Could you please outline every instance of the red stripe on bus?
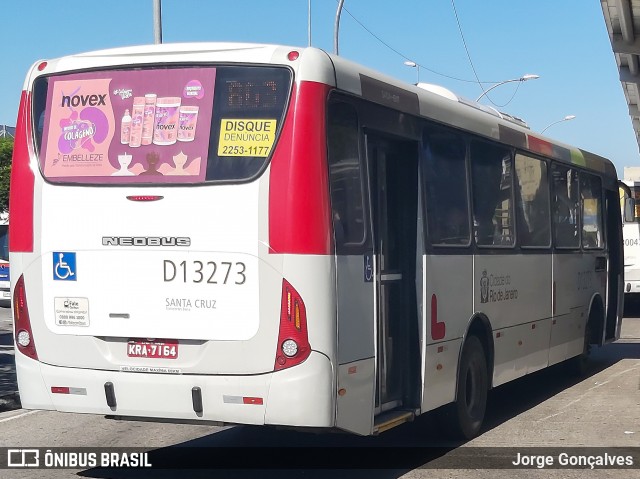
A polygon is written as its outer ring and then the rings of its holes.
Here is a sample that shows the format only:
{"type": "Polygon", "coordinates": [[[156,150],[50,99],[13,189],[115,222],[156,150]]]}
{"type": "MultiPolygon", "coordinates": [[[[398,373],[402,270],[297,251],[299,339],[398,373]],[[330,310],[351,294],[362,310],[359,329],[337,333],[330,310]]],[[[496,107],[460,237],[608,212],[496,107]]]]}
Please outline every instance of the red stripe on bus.
{"type": "Polygon", "coordinates": [[[324,254],[331,254],[331,222],[327,159],[325,115],[327,98],[330,89],[329,85],[313,82],[301,82],[297,91],[294,85],[288,112],[271,162],[269,200],[269,233],[270,253],[324,254]]]}
{"type": "Polygon", "coordinates": [[[31,168],[28,142],[32,141],[31,128],[31,115],[30,111],[31,101],[29,94],[23,90],[21,97],[16,127],[12,164],[9,212],[9,251],[14,252],[32,252],[34,247],[33,230],[34,182],[34,172],[31,168]]]}
{"type": "Polygon", "coordinates": [[[540,138],[535,137],[531,135],[527,135],[528,139],[528,145],[529,149],[535,152],[553,157],[554,156],[554,151],[553,144],[547,141],[540,138]]]}
{"type": "Polygon", "coordinates": [[[444,322],[438,322],[438,315],[437,296],[434,294],[432,294],[431,301],[431,336],[433,340],[439,340],[444,338],[446,334],[446,326],[444,322]]]}

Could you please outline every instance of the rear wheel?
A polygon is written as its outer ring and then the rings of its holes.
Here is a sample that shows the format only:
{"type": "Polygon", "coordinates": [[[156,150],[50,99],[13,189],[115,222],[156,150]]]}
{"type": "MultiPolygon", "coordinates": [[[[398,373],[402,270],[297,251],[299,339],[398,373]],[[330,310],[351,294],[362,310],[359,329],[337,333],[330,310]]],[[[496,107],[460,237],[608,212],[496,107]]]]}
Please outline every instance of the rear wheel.
{"type": "Polygon", "coordinates": [[[458,375],[456,400],[445,407],[442,417],[442,424],[447,434],[458,439],[471,439],[479,434],[483,421],[486,408],[488,388],[488,376],[486,359],[484,349],[478,337],[470,336],[464,343],[458,375]]]}
{"type": "Polygon", "coordinates": [[[585,326],[583,345],[583,350],[581,354],[568,360],[566,364],[570,374],[579,377],[583,376],[587,373],[589,360],[591,349],[590,341],[591,335],[591,317],[585,326]]]}

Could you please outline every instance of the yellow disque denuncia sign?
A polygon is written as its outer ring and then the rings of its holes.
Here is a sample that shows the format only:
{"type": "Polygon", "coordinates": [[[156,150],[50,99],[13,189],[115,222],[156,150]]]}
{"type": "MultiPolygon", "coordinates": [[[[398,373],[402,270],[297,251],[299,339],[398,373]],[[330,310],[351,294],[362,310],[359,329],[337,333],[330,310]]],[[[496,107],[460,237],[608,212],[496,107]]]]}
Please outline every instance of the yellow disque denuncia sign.
{"type": "Polygon", "coordinates": [[[222,119],[221,123],[218,150],[218,156],[260,157],[264,157],[268,156],[274,143],[277,126],[277,120],[273,119],[222,119]]]}

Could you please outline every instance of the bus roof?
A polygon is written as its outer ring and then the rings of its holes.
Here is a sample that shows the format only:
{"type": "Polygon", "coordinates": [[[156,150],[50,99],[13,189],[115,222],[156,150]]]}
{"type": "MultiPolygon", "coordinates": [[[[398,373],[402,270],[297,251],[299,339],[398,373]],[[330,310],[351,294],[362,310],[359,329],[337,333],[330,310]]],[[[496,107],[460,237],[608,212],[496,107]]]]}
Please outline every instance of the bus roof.
{"type": "Polygon", "coordinates": [[[616,179],[617,175],[615,167],[610,160],[592,153],[551,139],[540,134],[531,131],[523,120],[513,116],[459,96],[445,88],[429,85],[413,85],[379,73],[338,56],[328,54],[335,66],[337,88],[354,94],[381,104],[500,141],[509,145],[554,158],[561,161],[596,171],[616,179]]]}

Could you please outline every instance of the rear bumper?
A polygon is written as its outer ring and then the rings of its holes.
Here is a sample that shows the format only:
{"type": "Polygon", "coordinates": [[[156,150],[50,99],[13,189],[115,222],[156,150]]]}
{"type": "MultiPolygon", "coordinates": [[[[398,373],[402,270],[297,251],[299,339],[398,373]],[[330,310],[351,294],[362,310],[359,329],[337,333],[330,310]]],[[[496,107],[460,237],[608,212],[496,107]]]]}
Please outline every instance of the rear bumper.
{"type": "Polygon", "coordinates": [[[303,364],[280,371],[261,375],[221,376],[136,373],[59,367],[37,362],[16,351],[16,365],[21,402],[25,409],[42,409],[95,414],[187,420],[196,420],[259,425],[265,424],[310,427],[330,427],[334,426],[335,392],[333,371],[328,357],[314,351],[303,364]],[[202,396],[203,411],[199,415],[193,410],[192,389],[199,386],[202,396]],[[112,382],[117,404],[115,408],[108,407],[104,385],[108,382],[112,382]],[[52,387],[70,387],[75,394],[52,393],[52,387]],[[242,402],[246,398],[262,398],[262,404],[257,400],[242,402]]]}

